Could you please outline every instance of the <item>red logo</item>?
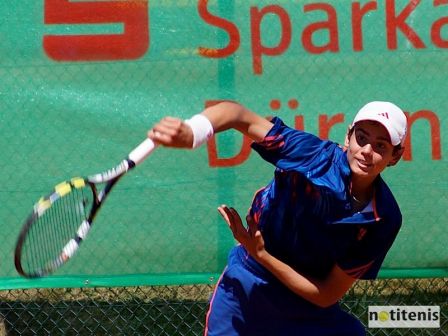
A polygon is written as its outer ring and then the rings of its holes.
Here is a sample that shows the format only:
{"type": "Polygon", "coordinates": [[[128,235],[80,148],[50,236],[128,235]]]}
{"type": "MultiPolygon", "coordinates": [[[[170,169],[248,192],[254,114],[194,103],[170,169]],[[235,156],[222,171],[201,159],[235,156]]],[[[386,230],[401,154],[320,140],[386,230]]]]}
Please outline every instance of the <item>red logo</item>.
{"type": "Polygon", "coordinates": [[[378,113],[378,115],[382,116],[388,119],[389,119],[388,113],[386,112],[382,113],[378,113]]]}
{"type": "Polygon", "coordinates": [[[367,232],[367,229],[365,228],[360,228],[358,232],[357,239],[358,241],[362,240],[367,232]]]}
{"type": "Polygon", "coordinates": [[[44,24],[49,25],[56,25],[63,24],[75,26],[86,24],[123,24],[123,33],[66,35],[62,32],[58,34],[46,34],[43,38],[43,47],[47,55],[52,59],[58,61],[103,61],[136,59],[142,57],[149,48],[149,31],[148,0],[95,1],[44,0],[44,24]]]}

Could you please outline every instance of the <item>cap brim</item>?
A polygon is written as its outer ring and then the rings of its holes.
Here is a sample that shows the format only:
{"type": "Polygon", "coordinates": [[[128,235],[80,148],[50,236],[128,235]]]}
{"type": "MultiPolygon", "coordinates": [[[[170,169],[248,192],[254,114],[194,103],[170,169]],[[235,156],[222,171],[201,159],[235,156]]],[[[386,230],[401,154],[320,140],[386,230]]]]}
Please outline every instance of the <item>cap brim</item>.
{"type": "Polygon", "coordinates": [[[361,121],[372,121],[377,122],[383,126],[387,131],[389,135],[389,139],[391,144],[394,146],[400,144],[400,139],[398,134],[391,124],[387,121],[389,120],[384,118],[383,117],[374,115],[370,115],[369,117],[363,118],[355,119],[353,123],[353,125],[361,121]]]}

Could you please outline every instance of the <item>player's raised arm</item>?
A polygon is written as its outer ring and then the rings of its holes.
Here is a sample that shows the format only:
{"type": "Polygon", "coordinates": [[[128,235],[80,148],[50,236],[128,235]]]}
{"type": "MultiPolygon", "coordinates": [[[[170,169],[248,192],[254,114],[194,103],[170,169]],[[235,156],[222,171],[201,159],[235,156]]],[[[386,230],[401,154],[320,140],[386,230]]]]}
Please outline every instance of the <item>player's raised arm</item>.
{"type": "Polygon", "coordinates": [[[183,148],[196,148],[208,140],[213,134],[233,128],[248,136],[255,141],[262,141],[273,125],[271,122],[251,111],[239,104],[231,102],[223,102],[205,109],[202,113],[195,115],[189,119],[184,121],[178,118],[166,117],[159,121],[148,133],[149,138],[164,146],[183,148]]]}

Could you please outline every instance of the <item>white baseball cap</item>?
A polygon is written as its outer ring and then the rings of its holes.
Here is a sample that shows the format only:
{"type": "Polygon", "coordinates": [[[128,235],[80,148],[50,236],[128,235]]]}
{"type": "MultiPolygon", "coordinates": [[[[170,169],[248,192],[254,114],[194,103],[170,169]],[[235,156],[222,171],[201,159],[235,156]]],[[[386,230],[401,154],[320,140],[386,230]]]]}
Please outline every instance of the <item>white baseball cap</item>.
{"type": "Polygon", "coordinates": [[[391,143],[394,147],[402,142],[406,136],[407,124],[407,120],[405,114],[399,107],[392,103],[380,101],[374,101],[367,104],[361,108],[354,118],[353,125],[360,121],[367,120],[379,122],[385,127],[389,134],[391,143]]]}

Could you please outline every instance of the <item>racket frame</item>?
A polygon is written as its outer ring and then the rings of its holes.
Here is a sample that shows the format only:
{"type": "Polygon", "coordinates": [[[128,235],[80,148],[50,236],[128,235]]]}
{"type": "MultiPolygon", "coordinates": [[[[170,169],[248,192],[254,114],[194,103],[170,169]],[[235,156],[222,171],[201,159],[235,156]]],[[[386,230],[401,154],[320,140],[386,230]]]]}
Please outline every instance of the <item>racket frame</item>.
{"type": "Polygon", "coordinates": [[[83,178],[79,177],[58,184],[53,192],[47,196],[42,198],[35,204],[32,212],[25,221],[19,234],[16,244],[14,256],[14,262],[17,272],[24,277],[29,278],[37,278],[46,276],[52,273],[72,258],[75,253],[78,249],[80,244],[86,237],[91,227],[96,216],[111,190],[123,175],[140,163],[157,147],[151,139],[146,139],[138,146],[117,166],[101,173],[83,178]],[[56,259],[48,261],[47,266],[31,272],[25,271],[21,262],[24,243],[33,224],[50,208],[52,204],[65,196],[72,191],[72,188],[85,188],[87,185],[93,193],[93,202],[89,213],[86,219],[81,222],[76,233],[65,245],[56,259]],[[107,183],[102,190],[98,191],[97,185],[107,183]]]}

